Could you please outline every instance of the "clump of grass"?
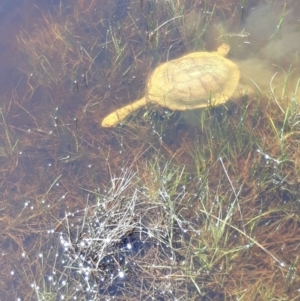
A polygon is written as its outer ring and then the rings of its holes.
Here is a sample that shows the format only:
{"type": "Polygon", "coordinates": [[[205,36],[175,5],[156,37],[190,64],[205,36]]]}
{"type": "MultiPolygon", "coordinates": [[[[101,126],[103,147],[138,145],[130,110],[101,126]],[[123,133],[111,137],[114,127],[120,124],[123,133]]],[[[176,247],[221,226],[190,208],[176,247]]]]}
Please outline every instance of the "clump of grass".
{"type": "Polygon", "coordinates": [[[112,295],[118,297],[125,293],[129,297],[126,287],[132,287],[130,296],[159,296],[164,291],[163,287],[168,284],[158,279],[168,278],[170,270],[166,261],[170,261],[176,270],[176,266],[180,260],[173,245],[176,231],[184,231],[185,225],[177,214],[177,208],[185,197],[185,190],[179,187],[184,173],[167,165],[161,169],[159,161],[151,163],[144,173],[145,183],[135,174],[126,170],[119,176],[113,176],[111,180],[111,187],[104,191],[91,192],[93,196],[84,211],[67,214],[64,223],[65,230],[60,233],[60,241],[66,261],[66,265],[82,288],[81,293],[85,296],[107,296],[112,295]],[[157,273],[161,273],[161,277],[155,277],[157,273]],[[149,288],[157,286],[153,291],[149,288]],[[153,261],[153,256],[158,258],[153,261]],[[149,272],[149,266],[153,266],[149,272]]]}

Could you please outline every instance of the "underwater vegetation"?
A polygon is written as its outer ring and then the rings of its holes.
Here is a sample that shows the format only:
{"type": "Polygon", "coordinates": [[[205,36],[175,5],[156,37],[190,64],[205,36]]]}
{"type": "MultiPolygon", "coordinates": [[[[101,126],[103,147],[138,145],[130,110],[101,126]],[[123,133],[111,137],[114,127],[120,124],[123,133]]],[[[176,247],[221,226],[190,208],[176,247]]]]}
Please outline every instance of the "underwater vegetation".
{"type": "MultiPolygon", "coordinates": [[[[216,301],[231,300],[299,300],[299,268],[300,165],[299,64],[300,5],[297,0],[285,1],[226,0],[118,1],[66,0],[30,5],[25,0],[22,21],[11,47],[18,47],[18,53],[12,57],[11,84],[1,96],[0,125],[1,207],[1,252],[0,295],[3,300],[192,300],[216,301]],[[177,68],[182,58],[187,58],[186,78],[177,68]],[[201,78],[201,85],[190,80],[198,77],[200,65],[208,70],[201,78]],[[100,125],[107,115],[116,113],[106,128],[100,125]],[[200,60],[191,64],[190,56],[195,52],[200,60]],[[142,99],[137,111],[132,99],[142,99]],[[186,101],[193,104],[187,109],[186,101]]],[[[10,10],[18,14],[6,3],[1,9],[10,10]]]]}

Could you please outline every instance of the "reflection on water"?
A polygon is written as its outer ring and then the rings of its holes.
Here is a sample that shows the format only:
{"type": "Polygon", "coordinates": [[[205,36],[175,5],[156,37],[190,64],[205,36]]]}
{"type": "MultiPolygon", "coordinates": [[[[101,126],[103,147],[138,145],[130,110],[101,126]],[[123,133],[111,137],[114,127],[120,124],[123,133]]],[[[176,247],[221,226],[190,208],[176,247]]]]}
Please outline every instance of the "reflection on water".
{"type": "Polygon", "coordinates": [[[0,89],[1,93],[0,132],[1,201],[0,205],[1,247],[0,300],[141,300],[290,300],[299,298],[299,112],[299,93],[300,6],[297,0],[284,1],[227,1],[223,0],[161,1],[105,1],[36,1],[34,5],[28,1],[4,1],[0,5],[0,89]],[[232,46],[228,58],[238,64],[242,74],[241,85],[249,92],[248,96],[234,99],[223,106],[180,113],[149,104],[114,129],[102,129],[100,123],[107,114],[143,95],[148,75],[159,64],[193,51],[214,50],[223,42],[232,46]]]}

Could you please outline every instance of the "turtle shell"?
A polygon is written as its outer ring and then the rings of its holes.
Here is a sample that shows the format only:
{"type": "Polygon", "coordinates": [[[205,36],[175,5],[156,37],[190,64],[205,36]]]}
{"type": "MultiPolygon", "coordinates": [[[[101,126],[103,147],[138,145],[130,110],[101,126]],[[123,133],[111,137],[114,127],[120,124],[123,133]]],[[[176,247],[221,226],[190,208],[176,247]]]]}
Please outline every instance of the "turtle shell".
{"type": "Polygon", "coordinates": [[[167,62],[159,66],[153,71],[148,80],[145,96],[147,101],[158,104],[173,110],[185,110],[206,107],[209,105],[218,105],[227,101],[232,96],[236,89],[239,82],[240,72],[238,66],[233,62],[220,55],[219,52],[195,52],[167,62]]]}

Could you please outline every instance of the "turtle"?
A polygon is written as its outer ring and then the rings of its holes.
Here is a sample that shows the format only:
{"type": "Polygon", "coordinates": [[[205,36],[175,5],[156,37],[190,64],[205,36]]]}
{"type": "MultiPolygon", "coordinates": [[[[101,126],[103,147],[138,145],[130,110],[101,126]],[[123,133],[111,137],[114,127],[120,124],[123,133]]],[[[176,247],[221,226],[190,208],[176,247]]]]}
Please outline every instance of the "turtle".
{"type": "Polygon", "coordinates": [[[111,113],[104,118],[101,123],[102,127],[113,127],[123,120],[133,112],[149,103],[154,103],[166,108],[173,110],[182,111],[208,107],[209,106],[216,106],[225,103],[235,92],[239,83],[240,77],[240,71],[238,66],[226,57],[230,49],[229,45],[222,43],[216,51],[212,52],[203,51],[190,53],[176,59],[171,60],[164,63],[155,68],[150,75],[146,84],[145,95],[141,98],[111,113]]]}

